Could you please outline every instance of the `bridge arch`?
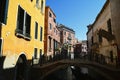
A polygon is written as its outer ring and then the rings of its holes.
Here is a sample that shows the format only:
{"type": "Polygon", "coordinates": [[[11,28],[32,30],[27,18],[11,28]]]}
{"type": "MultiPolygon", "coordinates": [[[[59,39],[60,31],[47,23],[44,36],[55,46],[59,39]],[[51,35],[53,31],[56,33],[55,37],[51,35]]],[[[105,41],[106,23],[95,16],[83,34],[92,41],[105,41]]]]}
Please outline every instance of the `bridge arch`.
{"type": "MultiPolygon", "coordinates": [[[[42,75],[41,79],[43,80],[48,76],[56,71],[61,69],[64,68],[71,66],[76,66],[80,68],[83,67],[93,70],[94,72],[98,74],[99,77],[99,75],[104,78],[106,79],[104,80],[114,80],[112,77],[105,73],[104,72],[101,68],[102,68],[104,67],[91,63],[93,62],[89,63],[75,63],[74,61],[72,62],[67,62],[63,61],[65,62],[60,62],[59,64],[59,62],[51,66],[53,66],[57,64],[57,66],[53,67],[53,69],[46,70],[48,71],[43,74],[45,75],[42,75]]],[[[43,72],[44,72],[44,71],[43,70],[43,72]]]]}

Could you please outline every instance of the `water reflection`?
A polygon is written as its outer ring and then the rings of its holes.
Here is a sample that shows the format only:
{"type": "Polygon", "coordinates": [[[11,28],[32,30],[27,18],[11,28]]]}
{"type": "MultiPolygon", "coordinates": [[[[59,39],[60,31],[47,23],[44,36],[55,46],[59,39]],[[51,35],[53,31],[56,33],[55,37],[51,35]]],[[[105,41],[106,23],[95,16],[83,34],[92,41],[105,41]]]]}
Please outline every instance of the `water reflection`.
{"type": "Polygon", "coordinates": [[[53,73],[46,77],[47,78],[43,80],[103,80],[103,78],[101,79],[99,75],[99,77],[95,75],[97,74],[95,73],[91,70],[85,67],[84,67],[70,66],[69,67],[63,68],[53,73]]]}

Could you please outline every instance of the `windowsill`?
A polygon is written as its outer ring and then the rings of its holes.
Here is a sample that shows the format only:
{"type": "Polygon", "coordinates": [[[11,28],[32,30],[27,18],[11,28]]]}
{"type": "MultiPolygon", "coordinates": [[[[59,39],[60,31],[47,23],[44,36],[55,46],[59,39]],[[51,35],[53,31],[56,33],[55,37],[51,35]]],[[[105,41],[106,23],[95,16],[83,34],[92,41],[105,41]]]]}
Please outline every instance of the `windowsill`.
{"type": "Polygon", "coordinates": [[[41,41],[40,39],[40,42],[43,42],[43,40],[41,41]]]}
{"type": "Polygon", "coordinates": [[[24,36],[25,39],[30,41],[31,39],[31,37],[24,36]]]}
{"type": "Polygon", "coordinates": [[[1,27],[3,24],[3,26],[7,24],[3,23],[0,22],[1,27]]]}
{"type": "Polygon", "coordinates": [[[52,52],[52,48],[51,49],[50,47],[49,52],[52,52]]]}
{"type": "Polygon", "coordinates": [[[24,38],[26,40],[30,41],[31,39],[31,37],[26,36],[23,34],[16,31],[15,30],[15,35],[20,38],[24,38]]]}
{"type": "Polygon", "coordinates": [[[36,8],[40,10],[40,5],[38,4],[34,5],[36,6],[36,8]]]}
{"type": "Polygon", "coordinates": [[[39,40],[35,38],[33,38],[36,40],[39,40]]]}
{"type": "Polygon", "coordinates": [[[40,10],[41,14],[44,15],[44,12],[40,10]]]}

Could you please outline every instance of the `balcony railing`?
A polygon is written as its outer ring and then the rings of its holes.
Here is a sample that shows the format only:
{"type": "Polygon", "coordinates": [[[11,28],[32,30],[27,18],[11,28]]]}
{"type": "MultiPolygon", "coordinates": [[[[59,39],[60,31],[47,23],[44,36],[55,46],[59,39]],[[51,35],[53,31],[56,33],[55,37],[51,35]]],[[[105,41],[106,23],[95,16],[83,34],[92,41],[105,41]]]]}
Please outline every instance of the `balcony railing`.
{"type": "Polygon", "coordinates": [[[98,35],[102,35],[101,36],[106,38],[108,41],[114,40],[115,38],[116,37],[112,34],[102,29],[100,29],[98,35]]]}
{"type": "Polygon", "coordinates": [[[58,53],[54,55],[53,56],[52,58],[50,54],[50,56],[45,56],[44,54],[42,55],[41,56],[39,60],[39,65],[42,65],[48,63],[55,62],[56,61],[68,59],[69,60],[77,60],[88,61],[95,62],[102,65],[116,68],[120,67],[119,57],[118,59],[118,57],[114,57],[106,56],[101,54],[95,53],[90,53],[83,55],[79,54],[75,54],[72,52],[70,52],[69,56],[68,53],[65,51],[60,52],[62,53],[58,53]]]}

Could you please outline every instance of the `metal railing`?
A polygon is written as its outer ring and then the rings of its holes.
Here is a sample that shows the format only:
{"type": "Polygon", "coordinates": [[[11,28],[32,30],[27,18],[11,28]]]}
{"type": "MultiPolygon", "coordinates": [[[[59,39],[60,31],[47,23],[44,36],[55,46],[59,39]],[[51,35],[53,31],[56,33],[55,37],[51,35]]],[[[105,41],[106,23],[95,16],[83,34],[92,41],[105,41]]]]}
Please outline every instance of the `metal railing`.
{"type": "Polygon", "coordinates": [[[41,55],[39,61],[39,65],[44,65],[42,64],[50,63],[65,59],[74,60],[76,59],[81,60],[88,60],[89,61],[98,63],[102,65],[110,66],[111,67],[112,66],[118,68],[120,67],[120,65],[119,61],[117,57],[113,58],[109,57],[110,56],[105,56],[101,54],[93,53],[85,55],[75,54],[72,52],[68,53],[62,53],[54,54],[52,58],[52,56],[49,56],[41,55]]]}

